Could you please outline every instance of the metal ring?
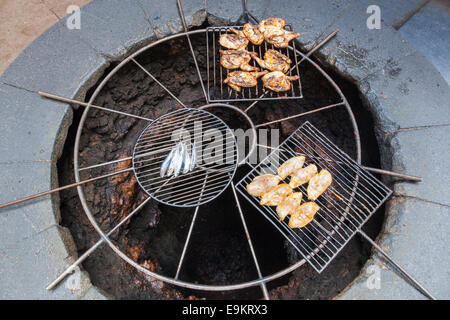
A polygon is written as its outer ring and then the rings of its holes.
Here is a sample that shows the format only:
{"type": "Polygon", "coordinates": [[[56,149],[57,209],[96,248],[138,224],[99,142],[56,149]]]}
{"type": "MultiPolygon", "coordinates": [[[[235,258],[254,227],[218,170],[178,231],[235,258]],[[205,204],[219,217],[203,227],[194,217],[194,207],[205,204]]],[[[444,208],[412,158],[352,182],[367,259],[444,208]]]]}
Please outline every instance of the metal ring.
{"type": "MultiPolygon", "coordinates": [[[[183,287],[197,290],[220,291],[243,289],[265,283],[281,277],[293,271],[305,263],[305,259],[300,260],[284,269],[263,278],[232,285],[224,285],[220,286],[195,284],[160,275],[140,266],[114,245],[101,229],[92,214],[86,200],[82,187],[78,185],[77,189],[82,206],[89,220],[94,228],[116,254],[128,263],[140,271],[158,280],[183,287]]],[[[135,57],[149,49],[159,44],[179,37],[202,33],[206,33],[206,29],[201,29],[175,34],[158,40],[140,49],[126,58],[115,67],[101,82],[95,90],[90,99],[83,113],[78,126],[75,142],[74,151],[74,173],[76,182],[80,182],[79,167],[79,146],[84,123],[87,117],[90,107],[100,91],[113,75],[128,62],[135,57]]],[[[308,57],[298,50],[296,50],[299,55],[314,66],[329,82],[334,88],[344,103],[349,115],[353,128],[355,138],[356,152],[356,161],[361,164],[361,151],[359,131],[353,114],[347,100],[338,86],[324,70],[308,57]]]]}

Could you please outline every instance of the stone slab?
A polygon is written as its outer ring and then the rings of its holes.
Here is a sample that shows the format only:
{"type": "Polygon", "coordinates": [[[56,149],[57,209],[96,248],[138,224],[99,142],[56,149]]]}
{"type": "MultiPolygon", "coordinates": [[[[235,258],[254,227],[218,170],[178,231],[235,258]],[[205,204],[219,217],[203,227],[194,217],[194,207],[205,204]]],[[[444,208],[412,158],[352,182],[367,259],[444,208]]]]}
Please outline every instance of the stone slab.
{"type": "Polygon", "coordinates": [[[402,35],[435,66],[444,78],[450,85],[450,69],[449,65],[450,57],[450,4],[443,1],[431,1],[424,7],[407,21],[399,30],[402,35]]]}
{"type": "Polygon", "coordinates": [[[396,61],[392,60],[379,71],[373,74],[358,84],[372,107],[376,109],[376,116],[383,130],[390,131],[401,128],[408,128],[422,126],[448,124],[450,119],[450,110],[449,106],[450,96],[450,87],[428,60],[419,53],[414,53],[396,61]]]}
{"type": "Polygon", "coordinates": [[[0,84],[0,112],[2,116],[0,118],[0,163],[9,163],[25,161],[56,161],[60,155],[66,136],[67,129],[72,121],[72,109],[66,104],[42,98],[38,94],[6,85],[0,84]]]}
{"type": "Polygon", "coordinates": [[[371,4],[379,6],[381,11],[381,19],[385,24],[393,27],[397,29],[404,23],[417,11],[429,1],[427,0],[394,0],[396,1],[388,0],[375,0],[370,2],[371,4]]]}
{"type": "Polygon", "coordinates": [[[448,139],[450,136],[450,124],[447,126],[426,128],[417,130],[410,130],[397,132],[392,140],[394,152],[392,161],[394,170],[397,172],[407,173],[422,177],[423,181],[418,183],[404,182],[397,182],[394,186],[394,191],[399,194],[406,195],[450,206],[450,163],[448,160],[450,156],[450,143],[448,139]]]}
{"type": "MultiPolygon", "coordinates": [[[[433,204],[414,199],[396,198],[388,203],[389,216],[384,227],[384,233],[379,244],[391,257],[437,299],[450,299],[449,263],[450,249],[447,244],[450,234],[450,207],[433,204]]],[[[360,277],[339,297],[343,299],[427,299],[423,295],[392,271],[390,267],[375,253],[371,260],[367,263],[360,277]],[[374,275],[374,270],[380,270],[380,286],[371,289],[367,284],[368,279],[374,275]]]]}

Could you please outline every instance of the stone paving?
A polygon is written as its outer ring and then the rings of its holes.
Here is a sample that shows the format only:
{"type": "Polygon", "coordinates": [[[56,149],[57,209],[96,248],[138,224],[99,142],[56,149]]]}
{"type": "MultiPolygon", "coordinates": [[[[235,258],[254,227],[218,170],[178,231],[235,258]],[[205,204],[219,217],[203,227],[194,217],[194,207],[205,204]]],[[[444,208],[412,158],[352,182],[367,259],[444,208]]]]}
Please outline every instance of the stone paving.
{"type": "MultiPolygon", "coordinates": [[[[340,30],[337,36],[317,53],[337,70],[356,83],[374,115],[378,140],[383,150],[382,168],[424,177],[422,183],[413,183],[391,180],[396,195],[387,203],[387,216],[385,226],[377,241],[400,264],[409,271],[437,298],[449,299],[449,250],[447,244],[450,227],[448,146],[450,90],[447,83],[434,66],[434,62],[412,42],[407,41],[397,29],[405,28],[416,15],[427,9],[424,1],[398,1],[391,8],[389,0],[284,1],[282,7],[278,2],[267,0],[259,1],[249,0],[249,9],[258,19],[278,14],[292,23],[294,29],[304,33],[300,41],[303,48],[309,49],[336,28],[340,30]],[[383,19],[380,30],[366,29],[367,7],[372,4],[381,6],[383,19]]],[[[35,91],[42,90],[83,100],[86,93],[112,61],[119,60],[137,48],[156,39],[182,30],[175,1],[95,0],[82,8],[83,29],[68,31],[63,18],[25,49],[0,78],[0,203],[58,186],[55,166],[72,119],[71,106],[39,98],[35,91]]],[[[75,259],[75,251],[70,234],[59,225],[58,196],[54,195],[0,211],[1,250],[3,258],[0,264],[0,298],[37,299],[99,299],[108,297],[91,284],[86,273],[78,270],[54,291],[47,292],[44,287],[75,259]]],[[[420,299],[425,298],[391,270],[375,251],[360,277],[339,296],[343,299],[420,299]],[[370,289],[366,282],[373,270],[372,265],[380,267],[380,287],[370,289]]],[[[207,19],[215,23],[235,23],[240,16],[241,0],[183,1],[188,27],[199,26],[207,19]]]]}

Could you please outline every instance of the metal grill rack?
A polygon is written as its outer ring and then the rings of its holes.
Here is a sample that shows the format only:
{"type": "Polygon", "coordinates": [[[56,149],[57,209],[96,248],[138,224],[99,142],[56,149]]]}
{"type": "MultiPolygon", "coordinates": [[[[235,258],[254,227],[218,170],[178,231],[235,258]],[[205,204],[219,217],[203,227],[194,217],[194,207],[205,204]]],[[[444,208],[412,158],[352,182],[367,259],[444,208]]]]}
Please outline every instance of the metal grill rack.
{"type": "Polygon", "coordinates": [[[237,168],[238,156],[236,141],[232,132],[222,120],[209,112],[202,110],[185,108],[166,114],[148,125],[142,133],[135,146],[133,157],[133,166],[136,178],[142,189],[146,191],[149,196],[165,204],[182,207],[198,206],[212,200],[225,190],[229,184],[237,168]],[[198,155],[198,165],[193,171],[174,177],[160,177],[160,168],[167,154],[176,146],[179,141],[183,141],[190,149],[198,155]],[[215,139],[209,141],[208,136],[215,139]]]}
{"type": "MultiPolygon", "coordinates": [[[[392,192],[370,173],[359,165],[335,145],[310,123],[306,122],[276,149],[263,160],[237,184],[237,190],[249,201],[272,223],[313,267],[317,272],[322,272],[339,252],[371,216],[386,200],[392,192]],[[258,175],[264,173],[277,174],[277,169],[285,160],[298,155],[302,155],[306,157],[305,165],[314,164],[320,169],[327,169],[332,175],[334,183],[315,201],[320,208],[313,221],[301,229],[291,229],[286,221],[280,222],[275,211],[275,207],[263,206],[259,204],[258,198],[247,195],[246,186],[258,175]]],[[[294,190],[304,193],[303,199],[307,199],[306,192],[306,184],[294,190]]],[[[288,178],[283,182],[288,183],[288,178]]]]}
{"type": "MultiPolygon", "coordinates": [[[[207,94],[209,102],[224,102],[247,101],[273,100],[284,99],[298,99],[303,98],[302,92],[301,79],[292,82],[291,90],[284,92],[274,92],[263,87],[261,79],[256,86],[251,88],[242,88],[240,93],[232,89],[223,82],[230,71],[220,65],[220,48],[219,39],[221,34],[226,33],[231,33],[230,26],[224,26],[222,27],[210,27],[206,29],[207,59],[207,94]]],[[[299,61],[299,56],[295,46],[295,42],[291,40],[291,44],[288,48],[278,49],[265,41],[260,45],[255,45],[249,42],[247,50],[250,52],[257,52],[259,57],[263,59],[265,52],[269,49],[274,49],[284,54],[292,60],[292,64],[290,69],[287,74],[290,76],[298,75],[300,76],[298,63],[299,61]]],[[[253,58],[250,63],[253,66],[260,67],[253,58]]],[[[243,26],[233,26],[234,29],[241,30],[243,26]]],[[[288,24],[285,29],[290,30],[292,29],[288,24]]]]}

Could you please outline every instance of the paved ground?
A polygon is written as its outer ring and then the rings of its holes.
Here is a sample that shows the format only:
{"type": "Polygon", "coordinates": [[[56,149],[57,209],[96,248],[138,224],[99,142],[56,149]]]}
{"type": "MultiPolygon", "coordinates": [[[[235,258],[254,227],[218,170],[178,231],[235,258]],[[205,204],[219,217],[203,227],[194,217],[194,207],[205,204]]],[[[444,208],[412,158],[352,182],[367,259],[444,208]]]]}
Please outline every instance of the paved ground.
{"type": "MultiPolygon", "coordinates": [[[[359,87],[374,115],[377,135],[383,152],[382,168],[423,176],[423,183],[393,182],[395,197],[387,203],[387,220],[383,231],[378,240],[379,244],[438,298],[449,299],[449,221],[450,209],[449,196],[450,169],[448,159],[449,147],[450,89],[444,78],[448,71],[439,61],[449,61],[448,50],[439,50],[439,45],[431,48],[427,41],[439,40],[439,26],[448,27],[442,10],[435,10],[436,3],[423,0],[381,0],[322,0],[310,1],[286,0],[282,7],[274,0],[249,1],[249,9],[259,18],[277,14],[291,21],[295,30],[305,30],[300,42],[304,48],[310,48],[334,29],[340,29],[339,34],[319,51],[339,71],[346,74],[359,87]],[[382,11],[382,27],[379,31],[366,29],[367,6],[378,4],[382,11]],[[430,23],[425,33],[420,33],[425,22],[430,23]]],[[[57,186],[55,165],[72,118],[71,106],[42,99],[34,91],[43,90],[70,97],[84,99],[86,91],[100,76],[111,61],[120,59],[132,50],[155,39],[182,30],[175,1],[95,0],[82,8],[83,28],[75,33],[68,30],[62,17],[67,2],[78,3],[74,1],[3,0],[0,5],[1,47],[11,48],[11,52],[0,59],[5,67],[22,48],[27,47],[0,77],[0,203],[57,186]],[[57,22],[30,45],[26,45],[51,24],[57,22]],[[18,20],[22,13],[28,19],[18,20]]],[[[44,286],[74,260],[73,242],[67,231],[59,226],[58,199],[56,195],[0,211],[0,253],[3,258],[0,264],[0,298],[100,298],[105,296],[91,285],[87,275],[79,270],[52,293],[45,291],[44,286]]],[[[361,275],[349,289],[340,296],[344,299],[363,299],[424,298],[417,291],[400,279],[378,255],[374,254],[361,275]],[[381,268],[380,288],[369,288],[366,283],[374,269],[381,268]]],[[[212,21],[223,18],[232,23],[239,17],[241,0],[193,0],[183,2],[189,26],[200,25],[206,17],[212,21]]]]}

